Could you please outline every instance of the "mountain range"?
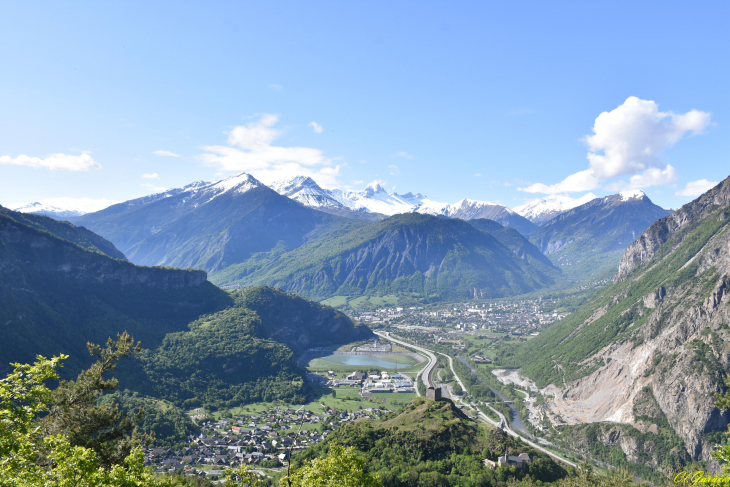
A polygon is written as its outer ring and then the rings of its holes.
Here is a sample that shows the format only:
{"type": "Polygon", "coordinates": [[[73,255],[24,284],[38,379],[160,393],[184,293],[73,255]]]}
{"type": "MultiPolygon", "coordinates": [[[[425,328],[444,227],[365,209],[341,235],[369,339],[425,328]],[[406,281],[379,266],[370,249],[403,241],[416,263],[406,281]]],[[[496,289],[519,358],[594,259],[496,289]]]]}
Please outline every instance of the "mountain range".
{"type": "MultiPolygon", "coordinates": [[[[270,284],[320,300],[331,296],[326,293],[366,293],[403,292],[456,297],[505,296],[535,290],[555,283],[561,268],[573,282],[614,269],[623,249],[655,220],[667,214],[640,192],[626,193],[593,200],[563,212],[539,227],[509,208],[487,202],[465,199],[453,205],[437,203],[419,194],[388,194],[378,182],[361,191],[324,190],[308,177],[294,178],[268,186],[245,173],[211,183],[196,182],[184,187],[114,205],[70,220],[107,238],[135,264],[171,266],[202,269],[210,273],[211,280],[221,286],[270,284]],[[479,222],[475,226],[491,240],[461,225],[462,221],[479,222]],[[443,237],[452,230],[466,241],[443,237]],[[375,255],[387,251],[395,253],[384,259],[375,255]],[[490,257],[480,261],[472,252],[490,257]],[[402,215],[421,215],[425,218],[406,218],[402,215]]],[[[531,207],[534,215],[542,215],[540,208],[564,208],[578,201],[546,199],[544,205],[531,207]]]]}
{"type": "Polygon", "coordinates": [[[268,252],[275,248],[288,250],[302,245],[313,238],[325,235],[329,228],[357,222],[307,208],[288,198],[281,196],[246,173],[211,183],[194,183],[183,188],[123,203],[74,219],[77,224],[85,226],[114,242],[132,262],[143,265],[169,265],[185,268],[190,267],[215,272],[235,263],[243,262],[256,253],[268,252]]]}
{"type": "Polygon", "coordinates": [[[514,208],[514,211],[536,225],[541,226],[560,214],[578,206],[580,206],[593,200],[599,198],[591,192],[579,198],[573,198],[569,196],[557,194],[534,200],[514,208]]]}
{"type": "Polygon", "coordinates": [[[39,202],[36,202],[14,209],[15,212],[47,216],[58,219],[62,219],[84,215],[86,212],[72,210],[68,210],[45,204],[39,202]]]}

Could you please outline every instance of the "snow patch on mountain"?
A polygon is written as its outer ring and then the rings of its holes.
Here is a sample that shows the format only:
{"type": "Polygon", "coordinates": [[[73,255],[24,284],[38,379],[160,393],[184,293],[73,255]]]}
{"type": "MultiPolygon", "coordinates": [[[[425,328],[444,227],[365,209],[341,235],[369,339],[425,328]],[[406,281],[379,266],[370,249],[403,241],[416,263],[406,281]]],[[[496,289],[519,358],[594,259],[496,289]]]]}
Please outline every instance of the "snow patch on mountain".
{"type": "Polygon", "coordinates": [[[346,209],[359,212],[377,213],[390,216],[395,214],[415,212],[437,216],[466,219],[479,218],[492,218],[497,215],[515,214],[512,210],[501,205],[486,201],[464,199],[454,204],[435,201],[422,194],[409,192],[404,194],[388,193],[380,181],[369,183],[364,190],[343,190],[339,189],[329,190],[321,188],[315,181],[308,177],[298,176],[273,183],[270,187],[282,195],[289,197],[307,206],[318,208],[346,209]]]}
{"type": "Polygon", "coordinates": [[[297,176],[295,177],[286,179],[275,182],[269,186],[270,188],[282,195],[295,200],[306,206],[317,208],[338,209],[347,208],[334,197],[330,191],[322,188],[311,178],[306,176],[297,176]]]}
{"type": "Polygon", "coordinates": [[[532,200],[523,205],[515,207],[514,211],[534,223],[541,225],[545,223],[559,214],[598,198],[595,194],[589,193],[580,198],[573,198],[567,195],[556,194],[548,196],[544,198],[532,200]]]}
{"type": "Polygon", "coordinates": [[[248,173],[241,173],[241,174],[229,177],[213,183],[201,188],[202,191],[211,195],[209,201],[223,194],[230,192],[242,194],[252,189],[264,185],[262,183],[248,173]]]}
{"type": "Polygon", "coordinates": [[[13,211],[24,213],[34,214],[52,217],[53,218],[64,218],[80,216],[86,213],[82,211],[68,210],[49,205],[43,204],[39,202],[35,202],[15,209],[13,211]]]}

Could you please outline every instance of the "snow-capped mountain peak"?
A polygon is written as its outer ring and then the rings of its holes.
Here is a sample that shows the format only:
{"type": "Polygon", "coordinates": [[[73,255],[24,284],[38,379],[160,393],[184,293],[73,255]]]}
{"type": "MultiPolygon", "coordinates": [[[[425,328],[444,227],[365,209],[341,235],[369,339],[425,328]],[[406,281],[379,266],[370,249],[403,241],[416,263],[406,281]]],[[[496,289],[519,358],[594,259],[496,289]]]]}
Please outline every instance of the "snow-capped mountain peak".
{"type": "Polygon", "coordinates": [[[69,217],[80,216],[87,212],[72,210],[68,210],[45,204],[39,202],[35,202],[13,210],[14,211],[24,213],[35,214],[52,217],[53,218],[65,218],[69,217]]]}
{"type": "Polygon", "coordinates": [[[274,182],[269,186],[275,191],[282,195],[293,199],[306,206],[317,208],[342,209],[346,207],[336,199],[330,191],[322,188],[311,178],[307,176],[296,176],[291,178],[274,182]]]}
{"type": "Polygon", "coordinates": [[[212,183],[199,189],[205,193],[203,194],[210,194],[210,199],[209,201],[221,195],[229,192],[242,194],[252,189],[260,186],[264,186],[262,183],[248,173],[242,173],[212,183]]]}
{"type": "Polygon", "coordinates": [[[377,193],[387,193],[385,189],[379,181],[373,181],[366,186],[364,192],[367,196],[371,196],[377,193]]]}

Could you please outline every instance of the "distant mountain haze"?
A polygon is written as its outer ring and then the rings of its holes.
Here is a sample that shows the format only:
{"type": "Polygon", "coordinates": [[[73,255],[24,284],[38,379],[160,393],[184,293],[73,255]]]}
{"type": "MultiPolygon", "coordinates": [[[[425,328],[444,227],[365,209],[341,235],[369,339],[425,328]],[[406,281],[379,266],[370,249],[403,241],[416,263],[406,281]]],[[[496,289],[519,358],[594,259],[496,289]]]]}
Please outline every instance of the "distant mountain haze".
{"type": "Polygon", "coordinates": [[[49,205],[44,204],[37,202],[36,202],[14,209],[16,212],[33,214],[46,216],[58,219],[81,216],[86,213],[80,211],[72,210],[68,210],[49,205]]]}
{"type": "Polygon", "coordinates": [[[513,210],[533,223],[539,226],[543,225],[558,215],[564,212],[598,198],[594,193],[589,193],[579,198],[573,198],[569,196],[557,194],[538,199],[532,201],[514,208],[513,210]]]}
{"type": "Polygon", "coordinates": [[[614,270],[617,266],[622,252],[646,229],[657,220],[672,213],[656,205],[639,189],[620,193],[602,198],[596,198],[584,204],[561,213],[544,224],[529,235],[529,240],[555,263],[565,269],[570,269],[579,280],[607,270],[614,270]]]}

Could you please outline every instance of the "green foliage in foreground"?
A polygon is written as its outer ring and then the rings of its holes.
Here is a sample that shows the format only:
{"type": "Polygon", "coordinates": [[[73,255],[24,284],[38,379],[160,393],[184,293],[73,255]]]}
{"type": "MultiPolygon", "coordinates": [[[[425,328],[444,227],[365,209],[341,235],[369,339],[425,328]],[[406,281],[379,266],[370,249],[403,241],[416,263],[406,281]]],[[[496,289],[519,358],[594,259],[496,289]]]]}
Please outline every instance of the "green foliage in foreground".
{"type": "Polygon", "coordinates": [[[132,449],[122,462],[107,467],[94,449],[73,445],[68,437],[62,434],[43,435],[36,419],[38,415],[48,412],[54,393],[43,384],[45,380],[59,379],[56,370],[64,355],[49,360],[39,357],[34,365],[13,364],[15,370],[0,382],[0,459],[0,481],[3,486],[29,486],[89,487],[96,486],[155,487],[162,484],[143,468],[143,454],[140,448],[132,449]]]}
{"type": "Polygon", "coordinates": [[[365,470],[370,473],[377,473],[385,487],[396,486],[497,486],[511,478],[529,478],[542,481],[555,481],[565,476],[567,472],[547,456],[536,451],[498,430],[474,423],[448,400],[433,402],[420,397],[401,411],[388,414],[378,420],[357,422],[343,426],[329,436],[325,442],[314,446],[292,460],[298,466],[318,457],[323,457],[336,445],[355,448],[365,458],[365,470]],[[492,471],[483,466],[482,460],[486,458],[493,460],[506,452],[517,454],[524,452],[530,453],[535,459],[528,467],[520,471],[502,468],[492,471]]]}
{"type": "Polygon", "coordinates": [[[280,487],[377,487],[382,486],[378,474],[364,472],[365,461],[356,451],[354,447],[345,448],[336,444],[332,444],[326,456],[313,459],[309,464],[295,470],[290,475],[288,474],[280,480],[280,487]]]}
{"type": "Polygon", "coordinates": [[[200,429],[185,412],[168,401],[125,390],[104,395],[101,399],[101,404],[118,404],[121,409],[130,413],[143,410],[144,414],[138,424],[138,428],[142,434],[146,434],[154,438],[153,444],[158,447],[179,449],[189,444],[188,435],[199,433],[200,429]]]}

